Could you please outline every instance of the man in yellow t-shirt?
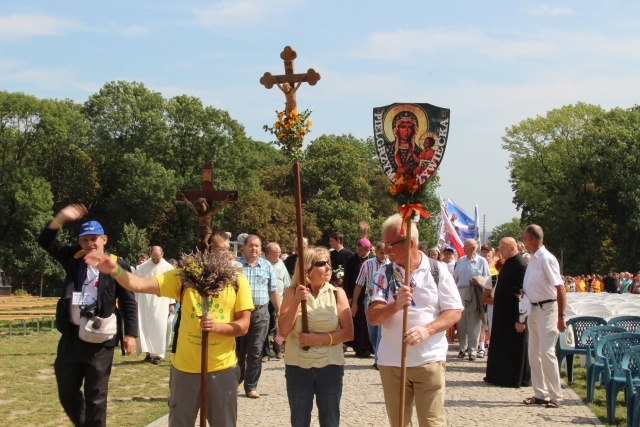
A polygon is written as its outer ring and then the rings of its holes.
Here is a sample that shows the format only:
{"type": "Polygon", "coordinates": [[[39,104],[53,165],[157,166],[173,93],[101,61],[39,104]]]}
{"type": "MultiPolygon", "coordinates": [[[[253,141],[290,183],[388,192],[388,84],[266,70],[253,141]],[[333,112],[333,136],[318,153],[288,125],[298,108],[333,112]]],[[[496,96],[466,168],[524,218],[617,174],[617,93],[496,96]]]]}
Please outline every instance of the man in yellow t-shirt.
{"type": "Polygon", "coordinates": [[[96,254],[85,257],[85,262],[95,266],[103,273],[118,277],[118,282],[125,288],[137,293],[148,293],[181,300],[181,318],[178,333],[177,349],[171,361],[169,408],[169,425],[194,426],[200,404],[200,372],[202,331],[209,332],[208,367],[208,386],[207,419],[210,426],[235,426],[237,418],[237,386],[240,376],[235,350],[235,337],[247,334],[251,312],[254,308],[250,288],[246,277],[238,272],[237,279],[237,290],[232,286],[225,287],[217,297],[211,299],[211,308],[209,316],[202,316],[201,307],[201,298],[194,290],[185,287],[184,294],[180,296],[182,285],[177,269],[160,275],[141,278],[120,269],[109,257],[96,254]]]}

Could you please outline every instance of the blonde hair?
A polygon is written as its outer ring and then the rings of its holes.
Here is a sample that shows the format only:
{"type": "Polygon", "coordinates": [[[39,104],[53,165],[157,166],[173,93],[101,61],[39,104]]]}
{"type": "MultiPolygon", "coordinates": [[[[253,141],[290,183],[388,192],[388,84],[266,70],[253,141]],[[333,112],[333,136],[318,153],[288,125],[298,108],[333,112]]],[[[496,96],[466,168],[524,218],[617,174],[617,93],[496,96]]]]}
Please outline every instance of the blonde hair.
{"type": "MultiPolygon", "coordinates": [[[[330,253],[326,248],[322,247],[308,247],[304,252],[303,268],[301,265],[301,257],[298,257],[295,268],[293,276],[291,282],[291,286],[295,287],[299,285],[299,269],[302,268],[304,269],[305,282],[309,281],[308,280],[308,276],[313,269],[314,263],[318,261],[320,258],[325,257],[329,262],[330,258],[330,253]]],[[[305,283],[306,286],[309,283],[305,283]]]]}

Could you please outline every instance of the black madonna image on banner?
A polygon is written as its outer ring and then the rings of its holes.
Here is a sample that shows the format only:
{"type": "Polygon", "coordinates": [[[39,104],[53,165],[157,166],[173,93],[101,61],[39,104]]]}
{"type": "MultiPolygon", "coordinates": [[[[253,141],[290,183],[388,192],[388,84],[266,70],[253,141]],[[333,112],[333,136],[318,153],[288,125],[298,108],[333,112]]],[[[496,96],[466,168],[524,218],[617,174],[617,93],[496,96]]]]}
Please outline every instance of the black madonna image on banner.
{"type": "Polygon", "coordinates": [[[394,183],[398,177],[414,176],[421,185],[436,172],[443,158],[448,137],[450,110],[426,104],[396,103],[387,106],[374,108],[373,112],[374,126],[374,136],[378,155],[387,177],[394,183]]]}

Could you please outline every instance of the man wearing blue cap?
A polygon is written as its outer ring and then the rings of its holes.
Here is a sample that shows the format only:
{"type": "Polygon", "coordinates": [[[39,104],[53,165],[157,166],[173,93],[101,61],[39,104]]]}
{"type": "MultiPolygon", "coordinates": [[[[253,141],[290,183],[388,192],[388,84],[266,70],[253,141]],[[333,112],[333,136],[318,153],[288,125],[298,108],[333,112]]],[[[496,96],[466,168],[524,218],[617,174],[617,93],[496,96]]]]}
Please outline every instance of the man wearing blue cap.
{"type": "MultiPolygon", "coordinates": [[[[138,330],[137,307],[134,294],[120,286],[109,274],[100,274],[96,266],[84,264],[84,256],[89,253],[107,253],[104,249],[108,239],[100,223],[96,221],[89,221],[81,225],[77,245],[65,245],[56,238],[59,229],[67,222],[78,220],[87,214],[87,210],[83,205],[71,204],[60,210],[39,235],[39,245],[61,264],[66,272],[62,296],[57,304],[56,323],[61,335],[54,367],[61,405],[75,426],[106,426],[107,394],[114,349],[122,332],[116,317],[116,299],[124,322],[123,352],[129,355],[135,348],[138,330]],[[84,394],[80,389],[84,382],[84,394]]],[[[111,255],[123,269],[130,270],[129,266],[123,259],[111,255]]]]}

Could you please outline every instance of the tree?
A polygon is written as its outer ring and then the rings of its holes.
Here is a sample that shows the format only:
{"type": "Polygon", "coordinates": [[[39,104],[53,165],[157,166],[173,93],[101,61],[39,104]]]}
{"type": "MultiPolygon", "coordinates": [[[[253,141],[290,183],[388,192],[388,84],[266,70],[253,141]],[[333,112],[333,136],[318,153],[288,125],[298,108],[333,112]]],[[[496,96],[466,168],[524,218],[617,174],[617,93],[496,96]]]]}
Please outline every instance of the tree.
{"type": "Polygon", "coordinates": [[[520,241],[524,227],[521,226],[520,218],[513,218],[510,222],[504,223],[497,226],[493,228],[492,233],[489,239],[489,245],[494,248],[498,246],[501,239],[507,237],[513,237],[516,241],[520,241]]]}
{"type": "Polygon", "coordinates": [[[138,228],[133,222],[125,223],[121,237],[117,242],[117,255],[126,260],[131,266],[137,266],[138,254],[144,252],[149,252],[149,242],[146,230],[138,228]]]}
{"type": "Polygon", "coordinates": [[[549,111],[546,116],[526,120],[508,129],[502,146],[510,152],[511,183],[515,193],[514,202],[522,211],[522,224],[537,223],[545,229],[545,244],[554,252],[564,251],[566,270],[570,273],[590,273],[610,268],[623,269],[635,268],[640,219],[638,204],[637,174],[632,171],[634,162],[640,161],[640,150],[636,148],[640,133],[640,113],[636,108],[627,110],[615,109],[608,112],[597,106],[580,103],[549,111]]]}

